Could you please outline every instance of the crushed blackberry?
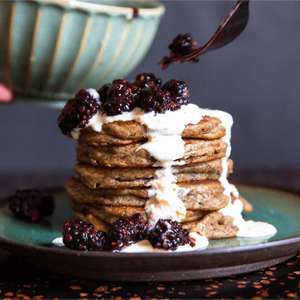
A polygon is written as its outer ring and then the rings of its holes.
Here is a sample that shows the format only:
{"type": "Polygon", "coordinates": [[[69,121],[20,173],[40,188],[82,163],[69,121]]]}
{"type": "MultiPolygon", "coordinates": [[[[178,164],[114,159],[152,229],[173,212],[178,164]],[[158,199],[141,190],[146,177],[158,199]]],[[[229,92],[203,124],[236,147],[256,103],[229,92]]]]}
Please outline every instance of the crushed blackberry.
{"type": "Polygon", "coordinates": [[[193,247],[195,246],[194,240],[189,236],[189,232],[187,229],[183,229],[181,225],[176,221],[172,221],[168,219],[159,219],[155,226],[149,230],[148,235],[148,239],[154,248],[161,248],[165,250],[177,250],[178,246],[188,244],[193,247]]]}
{"type": "MultiPolygon", "coordinates": [[[[169,46],[170,51],[171,49],[170,57],[166,56],[164,57],[160,63],[162,64],[162,69],[166,69],[167,67],[171,62],[171,58],[176,58],[187,55],[196,49],[197,42],[192,39],[191,35],[187,33],[188,34],[180,34],[175,37],[172,42],[169,46]]],[[[192,58],[188,61],[194,62],[198,62],[199,60],[199,55],[197,56],[192,58]]]]}
{"type": "Polygon", "coordinates": [[[151,87],[143,89],[140,95],[140,100],[139,104],[140,108],[146,112],[150,112],[153,111],[156,113],[164,113],[168,110],[174,111],[176,109],[175,106],[174,102],[170,99],[170,92],[166,91],[162,91],[161,87],[155,86],[151,86],[151,87]]]}
{"type": "Polygon", "coordinates": [[[144,88],[148,88],[151,86],[161,86],[162,84],[162,80],[159,78],[155,78],[157,77],[153,74],[155,73],[140,73],[135,76],[135,80],[134,83],[139,87],[142,89],[144,88]]]}
{"type": "Polygon", "coordinates": [[[66,247],[76,250],[101,251],[105,249],[107,245],[106,237],[106,233],[100,230],[95,230],[93,226],[82,220],[78,219],[69,219],[63,226],[63,241],[66,247]]]}
{"type": "Polygon", "coordinates": [[[190,95],[189,90],[185,82],[174,79],[172,79],[164,84],[161,90],[170,92],[170,95],[171,99],[175,104],[175,108],[179,108],[183,105],[187,105],[189,103],[190,95]]]}
{"type": "Polygon", "coordinates": [[[109,116],[117,115],[123,112],[128,112],[134,109],[136,105],[136,101],[138,100],[138,96],[141,89],[136,85],[132,83],[129,83],[125,80],[117,79],[112,82],[114,83],[102,86],[98,92],[102,103],[102,108],[103,112],[109,116]]]}
{"type": "Polygon", "coordinates": [[[146,239],[148,230],[147,224],[145,223],[141,214],[136,214],[132,216],[125,218],[121,218],[116,221],[112,223],[107,235],[109,243],[109,249],[113,251],[119,251],[143,239],[146,239]]]}
{"type": "Polygon", "coordinates": [[[54,198],[49,194],[45,192],[35,189],[27,189],[23,190],[17,190],[15,194],[8,198],[9,208],[14,214],[17,218],[28,221],[32,221],[34,222],[39,220],[44,217],[50,216],[53,213],[55,205],[54,202],[54,198]]]}
{"type": "Polygon", "coordinates": [[[77,127],[82,128],[86,126],[93,115],[97,113],[97,111],[101,106],[101,100],[94,95],[97,94],[92,92],[95,90],[89,89],[90,90],[82,89],[76,94],[74,99],[68,100],[65,106],[61,112],[57,120],[58,127],[61,129],[62,133],[66,135],[70,135],[71,131],[77,127]]]}

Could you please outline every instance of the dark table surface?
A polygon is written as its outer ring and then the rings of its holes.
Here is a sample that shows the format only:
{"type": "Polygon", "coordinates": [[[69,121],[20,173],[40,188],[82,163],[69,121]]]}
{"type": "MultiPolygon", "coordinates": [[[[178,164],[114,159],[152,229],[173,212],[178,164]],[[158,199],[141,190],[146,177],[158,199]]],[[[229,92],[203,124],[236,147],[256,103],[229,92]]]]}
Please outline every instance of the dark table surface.
{"type": "MultiPolygon", "coordinates": [[[[67,277],[46,271],[30,264],[22,258],[0,249],[0,299],[113,299],[221,299],[297,299],[300,295],[300,255],[278,265],[251,273],[221,278],[210,278],[203,280],[168,282],[139,283],[109,282],[79,279],[71,276],[67,277]]],[[[234,174],[230,175],[230,181],[234,183],[244,183],[255,185],[279,188],[300,194],[300,168],[283,169],[272,167],[268,168],[235,168],[234,174]]],[[[70,176],[70,173],[31,173],[19,174],[0,174],[0,199],[15,192],[16,188],[46,188],[61,187],[70,176]]]]}

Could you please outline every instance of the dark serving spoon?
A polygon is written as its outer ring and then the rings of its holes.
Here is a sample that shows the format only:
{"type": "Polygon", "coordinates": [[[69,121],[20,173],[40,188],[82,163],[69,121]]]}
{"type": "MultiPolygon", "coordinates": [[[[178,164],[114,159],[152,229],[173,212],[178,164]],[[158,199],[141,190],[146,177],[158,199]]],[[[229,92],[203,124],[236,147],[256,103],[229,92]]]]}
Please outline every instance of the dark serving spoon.
{"type": "Polygon", "coordinates": [[[189,53],[185,55],[178,55],[167,57],[165,57],[158,63],[163,65],[163,70],[171,63],[180,63],[184,61],[188,61],[194,59],[198,57],[202,54],[222,47],[226,45],[238,37],[242,32],[245,28],[248,22],[249,16],[249,0],[238,0],[233,9],[224,19],[219,27],[214,34],[207,43],[203,46],[197,49],[193,50],[189,53]]]}

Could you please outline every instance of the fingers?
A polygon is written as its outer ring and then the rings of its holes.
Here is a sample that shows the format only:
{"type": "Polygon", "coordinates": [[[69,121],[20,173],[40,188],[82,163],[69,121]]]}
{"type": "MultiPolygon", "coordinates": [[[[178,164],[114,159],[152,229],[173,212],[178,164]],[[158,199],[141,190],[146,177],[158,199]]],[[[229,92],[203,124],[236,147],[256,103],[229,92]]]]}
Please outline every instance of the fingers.
{"type": "Polygon", "coordinates": [[[13,96],[12,93],[9,88],[4,85],[5,84],[0,83],[0,103],[7,103],[11,101],[12,101],[13,96]]]}

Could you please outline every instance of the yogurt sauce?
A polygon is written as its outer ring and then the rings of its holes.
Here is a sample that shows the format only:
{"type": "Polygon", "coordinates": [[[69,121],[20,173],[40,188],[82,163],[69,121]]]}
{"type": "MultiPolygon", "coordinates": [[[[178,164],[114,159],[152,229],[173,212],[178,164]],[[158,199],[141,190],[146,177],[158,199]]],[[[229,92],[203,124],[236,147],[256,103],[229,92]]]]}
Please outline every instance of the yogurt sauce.
{"type": "MultiPolygon", "coordinates": [[[[161,218],[165,218],[180,221],[185,218],[186,210],[182,201],[179,197],[180,193],[188,194],[189,190],[180,188],[176,185],[176,181],[171,169],[175,159],[177,164],[184,164],[183,160],[179,161],[184,155],[184,142],[181,137],[182,132],[187,124],[196,124],[205,116],[210,116],[219,118],[226,129],[226,135],[222,138],[227,144],[226,155],[222,159],[222,172],[219,180],[224,188],[224,194],[230,199],[232,192],[237,198],[239,194],[233,185],[230,185],[226,177],[228,169],[227,160],[231,152],[230,137],[231,139],[231,127],[233,123],[232,116],[226,112],[215,110],[203,109],[194,104],[188,104],[175,111],[168,111],[163,114],[156,114],[153,112],[145,113],[141,109],[137,108],[130,112],[126,112],[115,116],[109,116],[103,115],[100,111],[90,119],[88,124],[95,132],[100,132],[103,124],[118,121],[126,121],[133,120],[147,127],[148,135],[148,141],[140,147],[147,150],[158,161],[156,166],[162,166],[162,169],[156,173],[156,177],[151,183],[152,188],[149,193],[149,199],[145,206],[146,213],[148,214],[150,227],[152,226],[161,218]]],[[[236,200],[233,205],[229,200],[228,205],[219,211],[225,215],[231,215],[234,219],[234,223],[239,229],[238,236],[250,237],[267,236],[276,234],[276,230],[274,226],[261,222],[245,221],[242,217],[242,201],[236,200]]],[[[76,128],[71,132],[73,139],[78,139],[80,134],[80,129],[76,128]]],[[[137,251],[147,251],[143,241],[142,245],[134,246],[142,249],[137,251]]],[[[97,90],[90,89],[93,94],[97,96],[97,90]]]]}
{"type": "Polygon", "coordinates": [[[196,245],[193,247],[187,244],[182,246],[179,246],[175,251],[171,250],[156,249],[152,247],[152,246],[148,240],[143,240],[124,249],[122,252],[131,253],[136,253],[147,252],[151,253],[156,252],[166,252],[164,253],[171,252],[181,252],[190,251],[201,250],[206,249],[209,243],[207,238],[198,234],[194,232],[192,232],[191,234],[190,232],[190,237],[194,238],[195,240],[196,245]]]}

